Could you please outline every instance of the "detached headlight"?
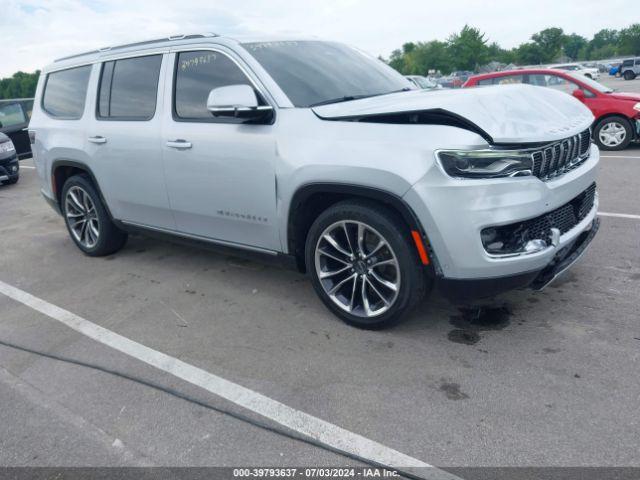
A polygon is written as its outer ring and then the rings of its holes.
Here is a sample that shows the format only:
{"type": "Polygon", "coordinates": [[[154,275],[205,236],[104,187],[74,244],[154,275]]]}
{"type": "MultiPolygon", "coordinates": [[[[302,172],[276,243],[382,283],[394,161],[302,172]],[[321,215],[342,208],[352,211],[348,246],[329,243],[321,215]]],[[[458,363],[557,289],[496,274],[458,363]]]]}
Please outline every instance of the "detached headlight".
{"type": "Polygon", "coordinates": [[[11,140],[10,140],[0,143],[0,154],[5,153],[11,153],[15,152],[15,148],[11,140]]]}
{"type": "Polygon", "coordinates": [[[636,103],[633,107],[634,110],[640,112],[640,103],[636,103]]]}
{"type": "Polygon", "coordinates": [[[437,152],[437,157],[443,169],[449,176],[457,178],[473,178],[477,179],[522,176],[532,175],[533,161],[531,152],[527,152],[504,150],[480,150],[476,151],[468,150],[443,150],[437,152]]]}

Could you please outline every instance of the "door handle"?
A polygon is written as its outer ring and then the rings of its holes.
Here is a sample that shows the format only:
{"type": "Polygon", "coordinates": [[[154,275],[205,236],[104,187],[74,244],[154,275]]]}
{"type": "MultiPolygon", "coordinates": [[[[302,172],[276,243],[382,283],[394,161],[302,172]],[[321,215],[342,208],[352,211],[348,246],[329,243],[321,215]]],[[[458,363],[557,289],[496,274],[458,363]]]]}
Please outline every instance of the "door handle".
{"type": "Polygon", "coordinates": [[[105,137],[99,136],[93,136],[88,138],[88,141],[92,143],[99,144],[103,144],[107,142],[107,140],[105,137]]]}
{"type": "Polygon", "coordinates": [[[192,146],[191,142],[181,139],[176,139],[178,140],[171,141],[167,141],[166,144],[167,147],[179,149],[190,149],[192,146]]]}

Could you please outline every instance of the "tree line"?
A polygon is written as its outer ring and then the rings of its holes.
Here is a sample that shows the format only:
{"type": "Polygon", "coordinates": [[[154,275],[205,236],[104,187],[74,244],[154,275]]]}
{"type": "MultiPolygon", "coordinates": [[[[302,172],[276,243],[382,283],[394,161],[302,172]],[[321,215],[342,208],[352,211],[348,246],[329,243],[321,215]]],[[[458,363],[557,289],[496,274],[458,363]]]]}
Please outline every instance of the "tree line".
{"type": "MultiPolygon", "coordinates": [[[[574,61],[595,60],[625,56],[640,55],[640,24],[634,24],[621,30],[609,29],[602,29],[589,39],[574,33],[565,35],[563,29],[556,27],[548,28],[532,35],[529,41],[511,49],[504,49],[495,42],[489,42],[485,34],[478,29],[471,26],[465,25],[460,32],[450,35],[446,41],[410,42],[393,51],[389,59],[385,59],[393,68],[406,75],[412,74],[425,75],[432,69],[447,74],[457,70],[475,71],[480,67],[491,62],[498,62],[503,64],[532,65],[550,63],[568,60],[574,61]]],[[[9,78],[0,79],[0,99],[34,97],[40,71],[29,73],[19,71],[9,78]]]]}
{"type": "Polygon", "coordinates": [[[35,73],[16,72],[12,77],[0,79],[0,99],[23,98],[29,98],[34,97],[40,71],[38,69],[35,73]]]}
{"type": "Polygon", "coordinates": [[[476,71],[480,67],[495,61],[504,64],[529,65],[547,64],[555,62],[597,60],[626,56],[640,55],[640,24],[634,24],[621,30],[609,29],[602,29],[589,39],[575,33],[565,34],[562,28],[554,27],[548,28],[532,35],[529,41],[511,49],[505,49],[495,42],[489,42],[485,34],[478,29],[468,25],[464,26],[461,31],[450,35],[446,41],[410,42],[393,51],[389,59],[384,60],[394,68],[405,75],[426,75],[431,69],[447,74],[457,70],[476,71]]]}

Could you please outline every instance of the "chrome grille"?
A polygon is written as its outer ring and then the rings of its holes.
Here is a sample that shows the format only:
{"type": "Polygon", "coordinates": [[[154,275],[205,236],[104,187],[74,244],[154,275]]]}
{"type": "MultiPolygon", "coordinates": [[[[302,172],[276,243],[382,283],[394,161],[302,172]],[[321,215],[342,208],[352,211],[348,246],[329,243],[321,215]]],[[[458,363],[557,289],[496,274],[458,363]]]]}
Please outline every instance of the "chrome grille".
{"type": "Polygon", "coordinates": [[[532,174],[543,180],[546,180],[557,177],[574,169],[580,165],[589,158],[591,134],[589,130],[585,130],[579,134],[563,140],[547,145],[532,153],[533,165],[532,174]]]}

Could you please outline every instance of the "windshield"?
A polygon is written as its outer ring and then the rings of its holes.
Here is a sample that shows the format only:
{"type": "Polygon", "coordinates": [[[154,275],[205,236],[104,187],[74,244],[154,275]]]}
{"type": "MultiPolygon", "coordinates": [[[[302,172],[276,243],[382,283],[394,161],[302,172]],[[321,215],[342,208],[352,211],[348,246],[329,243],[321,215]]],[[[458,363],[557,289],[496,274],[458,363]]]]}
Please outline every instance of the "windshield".
{"type": "Polygon", "coordinates": [[[612,93],[613,89],[609,88],[583,75],[574,73],[569,71],[567,74],[585,84],[592,89],[602,93],[612,93]]]}
{"type": "Polygon", "coordinates": [[[361,98],[400,91],[411,88],[411,84],[404,77],[382,62],[355,49],[339,43],[318,41],[281,41],[275,42],[243,43],[243,45],[271,76],[296,107],[308,107],[319,104],[336,102],[356,98],[361,98]]]}
{"type": "Polygon", "coordinates": [[[425,89],[430,89],[434,88],[438,85],[424,77],[412,77],[420,88],[425,89]]]}

